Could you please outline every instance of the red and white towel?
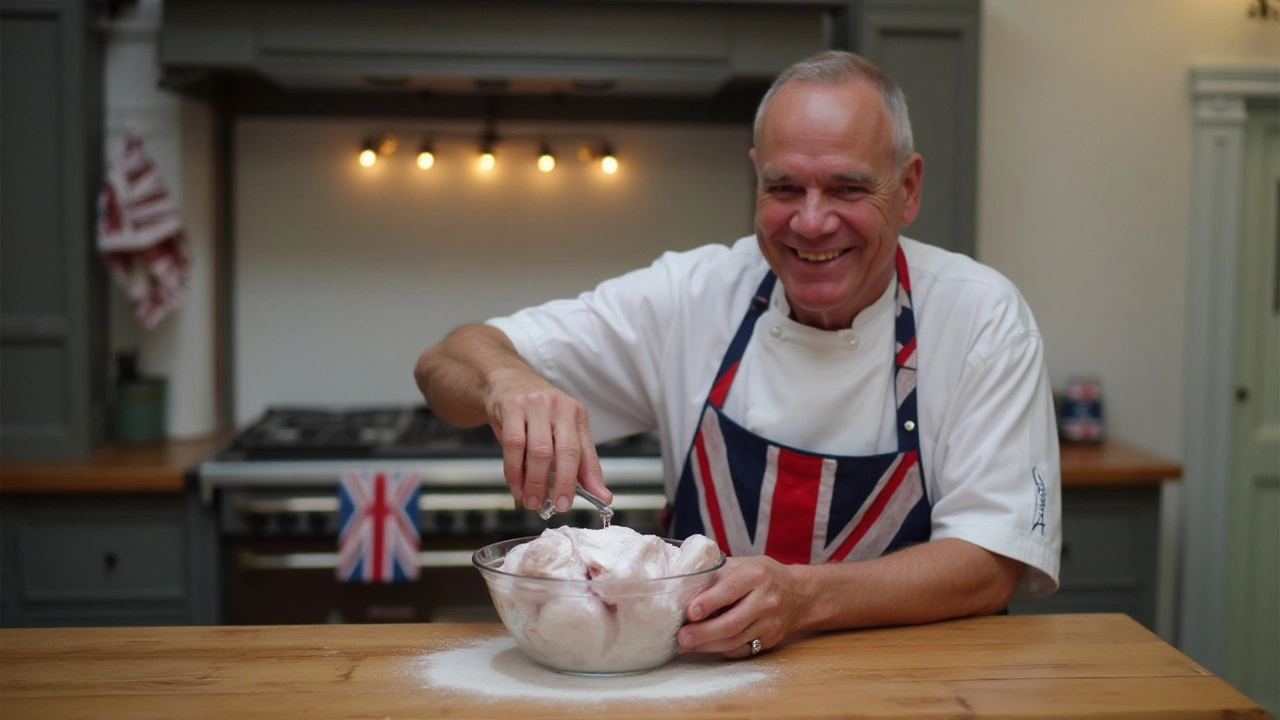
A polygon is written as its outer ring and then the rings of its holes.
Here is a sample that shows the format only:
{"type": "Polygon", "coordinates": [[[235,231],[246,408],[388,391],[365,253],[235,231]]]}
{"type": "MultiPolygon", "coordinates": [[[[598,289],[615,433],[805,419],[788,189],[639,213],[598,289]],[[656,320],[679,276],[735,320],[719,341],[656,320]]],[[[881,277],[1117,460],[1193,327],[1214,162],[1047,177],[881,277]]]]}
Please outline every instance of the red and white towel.
{"type": "Polygon", "coordinates": [[[98,203],[98,248],[112,276],[134,304],[135,316],[142,326],[149,329],[154,327],[180,303],[189,273],[189,265],[185,227],[155,164],[143,148],[141,139],[129,133],[122,137],[111,150],[106,175],[98,203]]]}

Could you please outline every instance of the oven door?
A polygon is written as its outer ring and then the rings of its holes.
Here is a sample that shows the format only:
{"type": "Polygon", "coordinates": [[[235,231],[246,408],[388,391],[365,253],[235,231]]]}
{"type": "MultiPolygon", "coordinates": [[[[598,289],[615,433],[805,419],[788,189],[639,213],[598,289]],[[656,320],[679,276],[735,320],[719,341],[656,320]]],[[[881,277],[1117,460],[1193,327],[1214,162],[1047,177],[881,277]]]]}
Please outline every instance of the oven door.
{"type": "MultiPolygon", "coordinates": [[[[514,509],[512,497],[504,491],[462,492],[424,492],[420,499],[421,549],[418,556],[420,572],[417,581],[397,583],[343,583],[336,578],[337,550],[337,501],[332,491],[286,492],[239,489],[222,493],[220,513],[225,623],[234,624],[272,624],[406,622],[496,622],[498,618],[480,574],[471,565],[471,555],[479,548],[504,539],[538,534],[547,526],[599,527],[599,514],[579,497],[570,513],[556,515],[544,523],[533,510],[514,509]]],[[[620,491],[614,494],[615,522],[645,533],[659,533],[659,516],[666,499],[660,492],[620,491]]]]}

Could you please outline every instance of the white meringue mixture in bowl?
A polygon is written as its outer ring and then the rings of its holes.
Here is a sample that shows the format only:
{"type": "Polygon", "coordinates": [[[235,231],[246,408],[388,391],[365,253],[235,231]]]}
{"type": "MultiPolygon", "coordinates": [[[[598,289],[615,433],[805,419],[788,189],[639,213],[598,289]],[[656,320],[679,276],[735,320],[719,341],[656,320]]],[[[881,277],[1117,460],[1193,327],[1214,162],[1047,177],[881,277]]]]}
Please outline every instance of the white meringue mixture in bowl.
{"type": "Polygon", "coordinates": [[[562,527],[545,530],[541,536],[512,539],[489,545],[475,552],[472,562],[483,576],[502,621],[521,649],[537,663],[561,672],[609,675],[642,672],[666,664],[677,652],[676,633],[684,623],[686,606],[694,595],[711,584],[714,572],[724,565],[725,557],[713,540],[698,534],[681,541],[641,534],[627,527],[612,526],[601,529],[562,527]]]}

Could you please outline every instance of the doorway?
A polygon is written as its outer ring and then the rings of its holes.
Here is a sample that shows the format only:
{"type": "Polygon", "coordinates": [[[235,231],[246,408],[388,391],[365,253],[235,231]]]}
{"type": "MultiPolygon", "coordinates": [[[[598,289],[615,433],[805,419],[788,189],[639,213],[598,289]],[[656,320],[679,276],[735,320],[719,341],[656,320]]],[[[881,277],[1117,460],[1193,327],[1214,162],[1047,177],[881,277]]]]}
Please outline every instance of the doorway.
{"type": "Polygon", "coordinates": [[[1227,563],[1223,677],[1275,715],[1280,713],[1280,435],[1280,106],[1273,103],[1251,105],[1245,126],[1239,256],[1237,278],[1235,370],[1236,384],[1228,510],[1227,563]]]}

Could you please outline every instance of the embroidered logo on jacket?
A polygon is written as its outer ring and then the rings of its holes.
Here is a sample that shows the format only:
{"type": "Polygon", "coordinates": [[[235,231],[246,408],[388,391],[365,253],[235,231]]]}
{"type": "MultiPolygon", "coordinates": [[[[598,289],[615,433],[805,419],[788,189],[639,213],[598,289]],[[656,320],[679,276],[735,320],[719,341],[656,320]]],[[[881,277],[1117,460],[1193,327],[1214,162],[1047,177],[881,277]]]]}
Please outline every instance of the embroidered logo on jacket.
{"type": "Polygon", "coordinates": [[[1037,497],[1037,507],[1035,521],[1030,529],[1032,533],[1038,528],[1043,536],[1045,532],[1045,522],[1046,488],[1045,483],[1033,465],[1032,472],[1032,476],[1035,486],[1037,497]]]}

